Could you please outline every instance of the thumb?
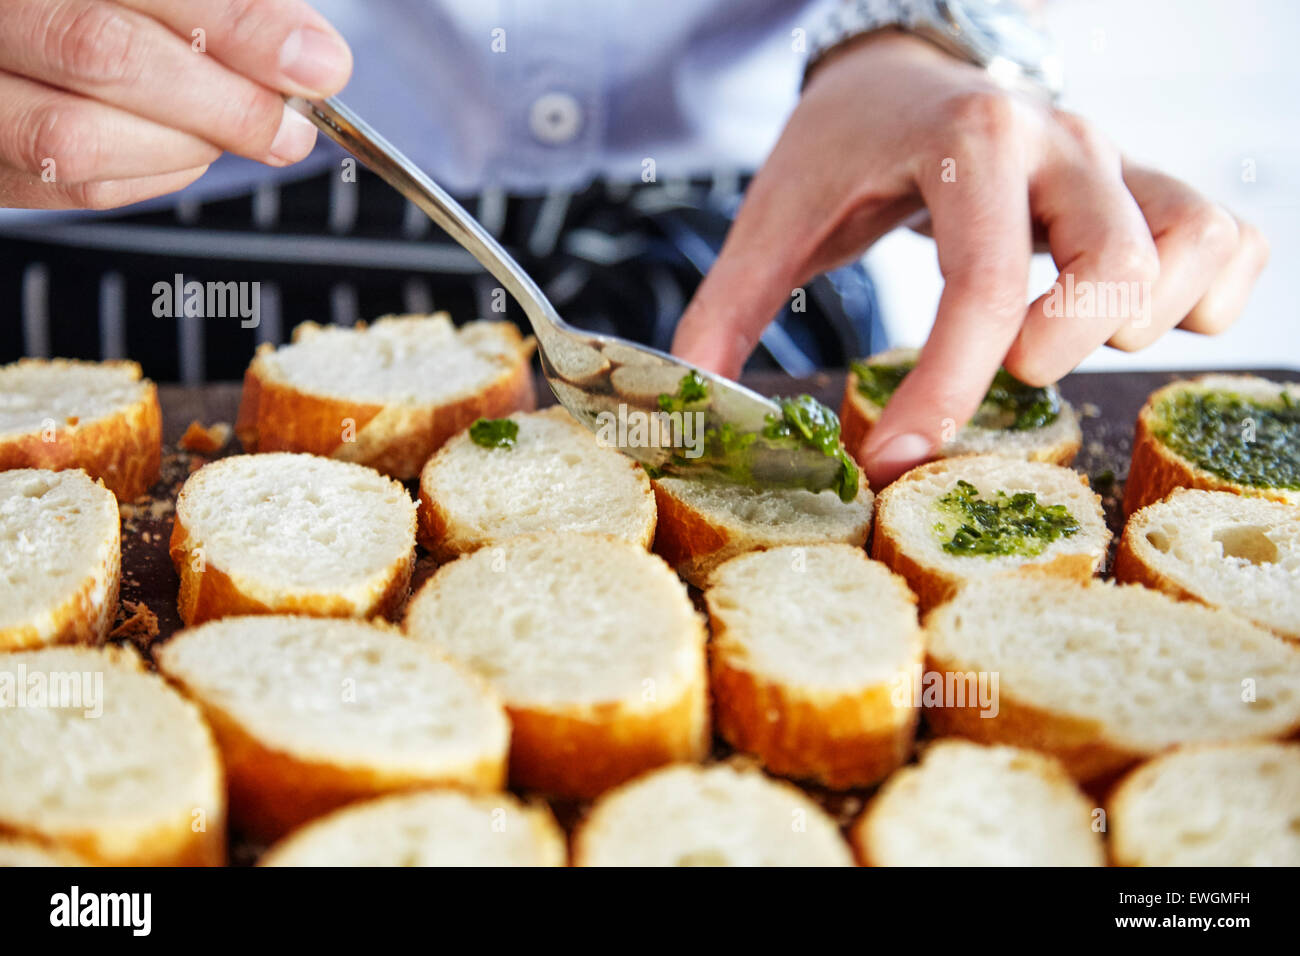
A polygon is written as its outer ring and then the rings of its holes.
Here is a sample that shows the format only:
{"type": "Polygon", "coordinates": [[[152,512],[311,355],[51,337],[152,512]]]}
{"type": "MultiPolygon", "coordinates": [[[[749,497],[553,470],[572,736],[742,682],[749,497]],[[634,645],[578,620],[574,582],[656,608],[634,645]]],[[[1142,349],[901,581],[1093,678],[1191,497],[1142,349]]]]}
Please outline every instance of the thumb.
{"type": "Polygon", "coordinates": [[[738,250],[741,244],[734,228],[713,266],[702,281],[677,326],[672,346],[674,354],[707,370],[735,380],[763,333],[787,300],[794,286],[788,270],[780,266],[773,253],[758,258],[738,250]]]}

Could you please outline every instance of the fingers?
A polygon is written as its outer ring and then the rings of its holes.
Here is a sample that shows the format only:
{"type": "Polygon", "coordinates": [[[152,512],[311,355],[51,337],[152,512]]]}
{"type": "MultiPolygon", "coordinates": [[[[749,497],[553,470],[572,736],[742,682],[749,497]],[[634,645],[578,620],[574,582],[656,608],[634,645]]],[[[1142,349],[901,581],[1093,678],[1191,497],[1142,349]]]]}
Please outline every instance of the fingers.
{"type": "Polygon", "coordinates": [[[166,25],[193,48],[200,40],[206,52],[238,73],[274,90],[310,97],[323,97],[335,94],[346,84],[352,70],[352,54],[343,39],[322,16],[300,0],[189,0],[183,4],[173,0],[117,0],[121,4],[141,12],[166,25]]]}
{"type": "Polygon", "coordinates": [[[1125,326],[1143,332],[1152,325],[1151,298],[1161,270],[1157,250],[1141,210],[1123,182],[1118,154],[1078,120],[1062,115],[1058,117],[1061,134],[1049,147],[1050,152],[1032,184],[1034,214],[1045,225],[1052,255],[1061,273],[1055,286],[1029,306],[1023,326],[1004,362],[1009,372],[1031,385],[1044,385],[1056,381],[1125,326]]]}
{"type": "Polygon", "coordinates": [[[939,159],[918,174],[918,185],[930,214],[945,283],[935,323],[914,370],[903,380],[859,453],[873,486],[879,487],[930,456],[947,435],[968,420],[977,409],[1023,319],[1031,248],[1025,154],[1015,143],[1017,122],[1004,100],[989,96],[961,104],[953,125],[957,141],[948,157],[955,164],[945,168],[939,159]],[[955,170],[955,179],[941,175],[943,168],[955,170]]]}
{"type": "Polygon", "coordinates": [[[1212,335],[1222,333],[1239,318],[1258,278],[1268,263],[1270,252],[1268,242],[1256,227],[1237,220],[1238,247],[1216,275],[1207,292],[1180,324],[1180,328],[1202,334],[1212,335]]]}
{"type": "Polygon", "coordinates": [[[1207,200],[1178,180],[1128,162],[1124,166],[1125,183],[1139,204],[1155,242],[1160,261],[1160,274],[1154,285],[1151,306],[1151,321],[1144,327],[1132,323],[1121,327],[1107,344],[1128,351],[1146,347],[1170,329],[1186,321],[1217,282],[1216,277],[1223,274],[1227,281],[1221,286],[1234,302],[1210,303],[1202,314],[1210,320],[1205,327],[1193,331],[1218,332],[1236,317],[1263,262],[1253,241],[1244,238],[1235,218],[1223,208],[1207,200]]]}
{"type": "Polygon", "coordinates": [[[672,351],[688,361],[729,378],[737,377],[764,330],[797,287],[810,275],[806,265],[809,250],[823,234],[833,233],[838,215],[834,206],[852,202],[841,187],[808,182],[812,174],[795,145],[801,135],[794,120],[752,183],[716,260],[695,292],[675,331],[672,351]]]}
{"type": "Polygon", "coordinates": [[[284,105],[281,95],[236,73],[211,56],[201,54],[165,26],[131,9],[98,0],[6,0],[5,16],[0,19],[0,69],[89,97],[205,140],[222,149],[279,166],[305,158],[315,142],[315,130],[309,121],[284,105]]]}
{"type": "MultiPolygon", "coordinates": [[[[1156,285],[1155,303],[1156,325],[1164,330],[1175,326],[1202,334],[1218,334],[1227,328],[1238,318],[1254,284],[1269,259],[1268,243],[1256,228],[1237,219],[1178,180],[1132,163],[1124,164],[1125,181],[1142,208],[1160,251],[1162,274],[1156,285]]],[[[1156,334],[1120,338],[1110,344],[1123,349],[1141,348],[1155,339],[1156,334]]]]}
{"type": "Polygon", "coordinates": [[[206,172],[207,165],[195,168],[139,178],[80,183],[49,183],[36,176],[10,169],[0,169],[0,208],[80,209],[103,210],[116,208],[177,191],[191,184],[206,172]]]}
{"type": "Polygon", "coordinates": [[[212,163],[221,151],[200,138],[168,128],[119,109],[8,74],[0,73],[0,164],[50,182],[75,183],[136,178],[190,169],[212,163]]]}

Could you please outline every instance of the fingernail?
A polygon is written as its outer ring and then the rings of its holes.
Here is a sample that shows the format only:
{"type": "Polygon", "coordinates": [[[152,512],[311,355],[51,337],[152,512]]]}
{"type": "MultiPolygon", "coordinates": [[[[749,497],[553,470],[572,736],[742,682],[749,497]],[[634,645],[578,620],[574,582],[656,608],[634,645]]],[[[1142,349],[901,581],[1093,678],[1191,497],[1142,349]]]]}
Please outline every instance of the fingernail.
{"type": "Polygon", "coordinates": [[[906,433],[895,436],[873,451],[864,451],[863,455],[868,464],[866,468],[871,486],[878,489],[892,481],[905,471],[927,459],[932,453],[934,446],[931,440],[922,434],[906,433]]]}
{"type": "Polygon", "coordinates": [[[346,82],[351,68],[351,56],[345,43],[336,36],[312,27],[302,27],[291,33],[282,46],[279,57],[279,66],[284,76],[307,91],[322,95],[335,91],[346,82]]]}
{"type": "Polygon", "coordinates": [[[269,151],[273,158],[283,164],[289,164],[300,161],[310,153],[315,143],[316,130],[308,119],[286,105],[283,110],[282,120],[269,151]]]}

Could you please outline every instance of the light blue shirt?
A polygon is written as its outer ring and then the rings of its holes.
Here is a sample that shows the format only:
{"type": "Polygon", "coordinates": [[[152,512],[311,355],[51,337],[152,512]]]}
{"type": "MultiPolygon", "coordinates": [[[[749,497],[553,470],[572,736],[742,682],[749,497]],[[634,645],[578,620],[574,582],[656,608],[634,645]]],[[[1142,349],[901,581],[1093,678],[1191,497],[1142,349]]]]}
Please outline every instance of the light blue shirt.
{"type": "MultiPolygon", "coordinates": [[[[340,30],[354,50],[355,74],[340,98],[453,192],[469,194],[489,185],[523,193],[577,187],[597,177],[640,182],[652,171],[656,180],[756,168],[771,148],[797,98],[807,45],[835,0],[383,0],[314,0],[314,5],[340,30]]],[[[242,192],[269,174],[261,165],[224,156],[188,193],[194,198],[242,192]]],[[[320,148],[304,165],[276,172],[276,178],[292,178],[339,160],[336,152],[320,148]]]]}

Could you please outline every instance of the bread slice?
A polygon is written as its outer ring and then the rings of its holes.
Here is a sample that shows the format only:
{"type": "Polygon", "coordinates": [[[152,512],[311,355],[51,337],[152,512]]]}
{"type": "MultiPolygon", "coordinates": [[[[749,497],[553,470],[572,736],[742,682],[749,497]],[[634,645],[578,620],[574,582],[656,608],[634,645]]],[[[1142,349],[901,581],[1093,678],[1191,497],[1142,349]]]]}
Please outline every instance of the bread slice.
{"type": "Polygon", "coordinates": [[[221,865],[224,861],[226,812],[222,765],[210,730],[195,707],[155,675],[147,672],[135,651],[119,647],[94,648],[69,646],[0,654],[0,833],[35,840],[55,850],[71,853],[94,865],[221,865]]]}
{"type": "Polygon", "coordinates": [[[874,497],[863,478],[854,501],[843,503],[834,491],[811,492],[803,489],[760,489],[707,478],[662,477],[653,482],[659,515],[653,548],[689,583],[703,589],[715,567],[742,553],[786,545],[806,545],[837,542],[863,547],[870,534],[874,497]]]}
{"type": "MultiPolygon", "coordinates": [[[[1098,571],[1111,539],[1099,496],[1092,492],[1085,477],[1070,469],[1043,462],[1023,461],[994,454],[938,460],[912,469],[880,493],[871,554],[905,578],[925,611],[950,598],[963,583],[1010,572],[1030,571],[1086,581],[1098,571]],[[962,496],[961,481],[977,490],[974,502],[997,503],[1004,492],[1009,506],[1012,496],[1030,492],[1042,509],[1063,506],[1078,528],[1047,543],[1029,536],[1021,553],[980,553],[981,543],[968,550],[955,549],[957,537],[965,527],[980,532],[980,542],[998,540],[968,514],[942,503],[946,496],[962,496]]],[[[1012,511],[1006,523],[1013,527],[1031,513],[1012,511]]]]}
{"type": "MultiPolygon", "coordinates": [[[[973,454],[997,454],[1009,457],[1067,465],[1073,461],[1081,446],[1082,437],[1078,416],[1071,404],[1061,398],[1056,386],[1049,386],[1041,391],[1046,399],[1058,405],[1053,421],[1036,427],[1015,428],[1013,415],[1001,409],[987,398],[972,420],[959,429],[934,454],[939,458],[973,454]]],[[[884,406],[864,391],[858,375],[850,368],[840,411],[843,441],[850,453],[856,454],[883,412],[884,406]]],[[[861,361],[865,366],[908,367],[915,365],[919,350],[900,348],[880,353],[861,361]]]]}
{"type": "Polygon", "coordinates": [[[13,867],[52,867],[85,866],[85,862],[70,853],[58,849],[45,846],[35,841],[0,836],[0,868],[13,867]]]}
{"type": "Polygon", "coordinates": [[[99,643],[107,636],[117,614],[120,572],[120,522],[117,501],[111,492],[79,470],[55,471],[31,469],[17,469],[0,473],[0,651],[67,642],[99,643]]]}
{"type": "Polygon", "coordinates": [[[1113,576],[1119,581],[1139,583],[1182,599],[1188,599],[1231,610],[1283,637],[1300,643],[1300,508],[1283,503],[1217,491],[1177,489],[1164,501],[1143,508],[1127,520],[1117,554],[1113,576]]]}
{"type": "Polygon", "coordinates": [[[935,733],[1028,747],[1056,755],[1078,781],[1098,780],[1177,744],[1288,736],[1300,727],[1300,649],[1230,613],[1172,599],[1154,590],[1095,581],[1087,585],[1038,575],[995,577],[961,589],[953,600],[936,608],[926,620],[928,671],[944,678],[943,700],[924,699],[926,721],[935,733]],[[993,692],[991,708],[956,694],[981,677],[993,692]]]}
{"type": "Polygon", "coordinates": [[[206,465],[189,476],[177,499],[169,552],[180,576],[178,610],[182,621],[191,625],[228,615],[282,613],[363,618],[391,614],[405,601],[413,568],[416,507],[401,485],[364,466],[303,454],[275,453],[226,457],[206,465]]]}
{"type": "Polygon", "coordinates": [[[576,866],[852,866],[852,856],[834,821],[815,803],[792,785],[771,780],[756,770],[717,764],[709,767],[677,766],[650,773],[607,794],[596,803],[574,837],[573,861],[576,866]]]}
{"type": "Polygon", "coordinates": [[[449,441],[425,466],[420,476],[419,540],[439,562],[522,533],[560,531],[606,533],[648,548],[655,533],[656,507],[649,479],[641,465],[611,448],[601,447],[593,435],[561,408],[508,416],[519,428],[512,447],[481,447],[466,430],[449,441]]]}
{"type": "Polygon", "coordinates": [[[1294,470],[1300,453],[1300,385],[1278,383],[1254,376],[1214,374],[1172,383],[1152,393],[1139,413],[1123,504],[1126,515],[1165,498],[1177,487],[1227,491],[1300,505],[1300,476],[1291,485],[1280,485],[1266,476],[1288,457],[1294,470]],[[1169,416],[1181,406],[1192,407],[1206,401],[1206,396],[1235,398],[1241,403],[1223,402],[1217,415],[1202,410],[1199,427],[1207,443],[1204,451],[1182,453],[1170,445],[1169,416]],[[1233,478],[1231,468],[1242,465],[1259,472],[1258,481],[1233,478]],[[1281,411],[1277,418],[1260,413],[1281,411]]]}
{"type": "Polygon", "coordinates": [[[1103,866],[1106,860],[1100,831],[1094,828],[1094,807],[1056,760],[1035,752],[1011,746],[984,746],[952,738],[934,742],[924,750],[919,763],[902,769],[887,780],[853,828],[852,839],[860,861],[874,866],[1103,866]]]}
{"type": "Polygon", "coordinates": [[[161,459],[161,412],[154,383],[144,378],[138,363],[125,361],[92,362],[67,360],[24,359],[0,367],[0,469],[33,468],[56,470],[81,468],[102,483],[122,501],[129,501],[145,493],[158,478],[161,459]]]}
{"type": "Polygon", "coordinates": [[[359,621],[288,616],[229,617],[181,632],[154,652],[160,670],[200,705],[216,734],[228,773],[232,821],[241,831],[263,840],[275,839],[304,822],[352,801],[400,790],[439,784],[489,790],[504,787],[510,728],[500,701],[479,679],[393,629],[359,621]]]}
{"type": "Polygon", "coordinates": [[[911,751],[918,713],[915,701],[895,695],[896,686],[923,665],[923,651],[915,598],[900,578],[851,544],[786,546],[736,557],[715,570],[705,597],[711,624],[711,682],[718,730],[736,749],[756,755],[770,772],[839,788],[872,785],[906,760],[911,751]]]}
{"type": "Polygon", "coordinates": [[[633,544],[606,536],[562,532],[518,537],[465,556],[441,568],[410,601],[404,626],[409,636],[432,644],[489,680],[503,696],[513,725],[509,776],[514,785],[564,796],[591,797],[645,770],[672,761],[702,759],[709,743],[703,624],[682,585],[661,560],[633,544]]]}
{"type": "Polygon", "coordinates": [[[261,345],[246,373],[235,431],[247,451],[299,451],[360,463],[402,480],[415,478],[428,458],[449,438],[480,417],[499,417],[515,410],[533,408],[535,400],[530,360],[534,345],[509,322],[470,322],[456,329],[446,312],[427,316],[388,316],[350,328],[303,323],[295,328],[291,344],[277,348],[261,345]]]}
{"type": "Polygon", "coordinates": [[[1108,803],[1112,857],[1117,864],[1132,866],[1195,866],[1199,867],[1250,866],[1300,866],[1300,743],[1251,742],[1228,745],[1182,748],[1144,764],[1126,777],[1110,796],[1108,803]]]}
{"type": "Polygon", "coordinates": [[[472,795],[452,790],[427,790],[384,797],[359,803],[328,815],[300,829],[269,850],[258,863],[262,866],[289,867],[450,867],[495,866],[548,867],[565,866],[567,854],[565,837],[545,804],[526,804],[507,793],[472,795]]]}

